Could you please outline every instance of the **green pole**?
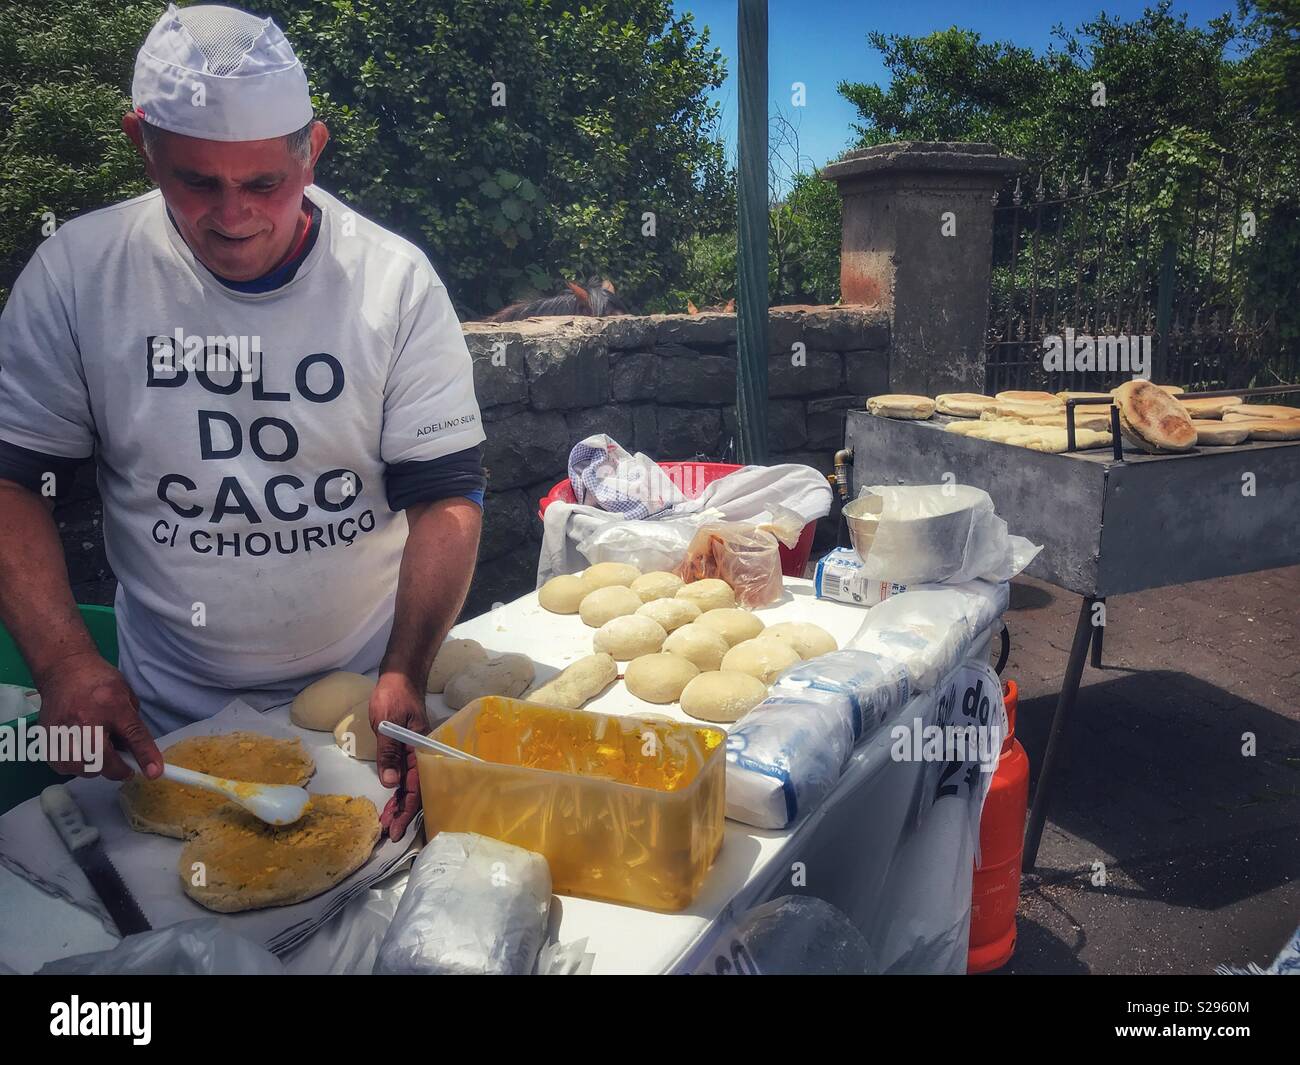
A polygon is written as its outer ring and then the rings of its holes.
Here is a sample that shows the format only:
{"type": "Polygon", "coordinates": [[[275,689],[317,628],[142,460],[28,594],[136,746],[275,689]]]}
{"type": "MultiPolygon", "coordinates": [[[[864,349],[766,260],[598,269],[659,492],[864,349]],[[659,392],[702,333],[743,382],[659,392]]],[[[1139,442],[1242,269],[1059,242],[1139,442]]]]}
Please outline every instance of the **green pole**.
{"type": "Polygon", "coordinates": [[[767,435],[768,267],[768,12],[766,0],[738,0],[738,128],[737,389],[737,455],[743,464],[766,464],[768,457],[767,435]]]}

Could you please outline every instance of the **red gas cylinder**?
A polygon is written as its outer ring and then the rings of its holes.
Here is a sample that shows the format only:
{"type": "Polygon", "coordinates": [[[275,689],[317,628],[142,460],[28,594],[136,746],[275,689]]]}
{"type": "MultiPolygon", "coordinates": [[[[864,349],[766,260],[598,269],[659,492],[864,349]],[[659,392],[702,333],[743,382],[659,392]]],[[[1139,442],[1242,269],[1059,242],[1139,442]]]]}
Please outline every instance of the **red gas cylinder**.
{"type": "Polygon", "coordinates": [[[1020,885],[1021,862],[1028,801],[1029,763],[1023,747],[1014,736],[1018,691],[1015,680],[1005,680],[1003,687],[1009,729],[982,813],[980,829],[980,862],[974,871],[968,964],[968,973],[982,973],[1000,968],[1012,957],[1016,941],[1016,916],[1020,885]]]}

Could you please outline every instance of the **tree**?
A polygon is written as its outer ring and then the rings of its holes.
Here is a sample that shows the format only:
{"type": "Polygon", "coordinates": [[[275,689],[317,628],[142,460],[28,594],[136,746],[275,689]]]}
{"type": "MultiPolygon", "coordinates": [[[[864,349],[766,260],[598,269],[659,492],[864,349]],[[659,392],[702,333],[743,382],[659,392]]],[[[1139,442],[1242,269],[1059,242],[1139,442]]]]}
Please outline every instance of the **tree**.
{"type": "MultiPolygon", "coordinates": [[[[633,302],[662,289],[681,267],[687,237],[724,226],[730,212],[723,152],[713,133],[717,113],[704,94],[724,77],[722,57],[688,15],[676,16],[667,0],[417,0],[395,6],[378,0],[271,0],[258,6],[283,28],[308,70],[317,109],[334,135],[317,174],[323,185],[425,249],[463,312],[485,312],[531,289],[550,289],[561,279],[606,273],[633,302]]],[[[134,57],[160,7],[131,0],[66,0],[34,10],[7,4],[0,14],[0,119],[0,287],[9,284],[41,238],[41,217],[49,209],[61,221],[75,211],[111,203],[148,188],[143,170],[117,125],[127,101],[134,57]]]]}

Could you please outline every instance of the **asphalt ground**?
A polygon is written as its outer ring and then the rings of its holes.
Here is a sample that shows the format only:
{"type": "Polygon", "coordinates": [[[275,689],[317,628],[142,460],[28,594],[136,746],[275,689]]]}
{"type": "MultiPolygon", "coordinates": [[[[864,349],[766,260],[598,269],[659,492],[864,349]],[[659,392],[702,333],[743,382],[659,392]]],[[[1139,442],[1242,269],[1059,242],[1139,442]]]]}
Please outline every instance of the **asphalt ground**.
{"type": "MultiPolygon", "coordinates": [[[[1209,973],[1217,963],[1268,965],[1300,923],[1300,566],[1108,599],[1102,668],[1085,667],[1035,871],[1022,880],[1016,952],[1004,973],[1209,973]]],[[[1037,580],[1015,580],[1008,620],[1012,650],[1005,671],[1020,687],[1018,730],[1036,783],[1080,605],[1078,597],[1037,580]]]]}

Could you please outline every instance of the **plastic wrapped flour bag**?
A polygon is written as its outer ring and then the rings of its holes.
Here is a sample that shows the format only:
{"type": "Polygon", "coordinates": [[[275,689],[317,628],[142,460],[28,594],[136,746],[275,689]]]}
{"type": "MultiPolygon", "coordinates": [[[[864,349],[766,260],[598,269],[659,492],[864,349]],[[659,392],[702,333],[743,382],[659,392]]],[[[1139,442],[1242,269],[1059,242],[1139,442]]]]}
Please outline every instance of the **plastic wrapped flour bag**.
{"type": "Polygon", "coordinates": [[[278,975],[284,972],[283,962],[261,945],[232,932],[217,918],[199,918],[159,929],[126,936],[109,950],[64,957],[47,963],[38,972],[44,975],[278,975]]]}
{"type": "Polygon", "coordinates": [[[912,692],[908,671],[903,665],[887,656],[863,650],[844,649],[832,652],[790,667],[778,677],[774,687],[779,691],[815,691],[837,701],[852,727],[853,742],[857,743],[870,736],[893,710],[906,704],[912,692]]]}
{"type": "Polygon", "coordinates": [[[968,485],[947,484],[914,486],[867,485],[844,509],[855,551],[863,560],[863,577],[909,585],[924,583],[962,583],[977,579],[1005,581],[1022,571],[1042,549],[1023,537],[1009,535],[1006,522],[997,515],[988,492],[968,485]]]}
{"type": "Polygon", "coordinates": [[[806,689],[778,690],[753,709],[729,732],[726,744],[726,817],[761,828],[781,829],[818,806],[834,787],[854,746],[852,705],[838,695],[806,689]]]}
{"type": "Polygon", "coordinates": [[[973,581],[961,586],[941,585],[908,589],[871,608],[859,630],[849,641],[850,647],[897,661],[906,668],[913,693],[931,690],[958,663],[975,638],[998,619],[1009,606],[1009,584],[973,581]]]}
{"type": "Polygon", "coordinates": [[[478,834],[441,832],[428,843],[414,864],[405,890],[372,970],[377,974],[522,975],[531,973],[545,937],[551,899],[551,873],[544,857],[478,834]]]}
{"type": "Polygon", "coordinates": [[[697,975],[827,975],[878,974],[881,970],[876,956],[863,936],[842,911],[818,897],[787,895],[756,907],[742,915],[720,938],[713,950],[695,970],[697,975]]]}

